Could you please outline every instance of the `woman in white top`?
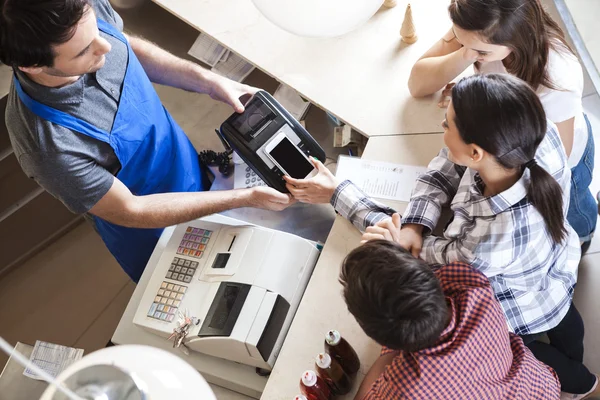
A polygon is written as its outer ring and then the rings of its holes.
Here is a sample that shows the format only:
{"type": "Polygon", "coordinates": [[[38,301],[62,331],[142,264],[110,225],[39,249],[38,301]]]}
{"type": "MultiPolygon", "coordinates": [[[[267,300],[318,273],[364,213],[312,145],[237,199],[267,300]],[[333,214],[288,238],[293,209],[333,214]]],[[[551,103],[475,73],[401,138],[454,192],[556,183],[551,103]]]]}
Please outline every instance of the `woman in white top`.
{"type": "Polygon", "coordinates": [[[596,225],[597,207],[594,197],[589,190],[594,164],[594,143],[590,125],[582,110],[583,73],[580,64],[566,42],[562,31],[542,7],[540,0],[452,0],[448,10],[453,23],[452,28],[421,57],[413,67],[409,81],[409,88],[412,95],[418,97],[429,95],[445,87],[444,95],[449,94],[450,82],[471,65],[480,73],[509,73],[527,82],[536,92],[540,98],[548,119],[555,123],[568,156],[568,164],[572,171],[572,181],[568,216],[568,221],[578,234],[584,251],[588,246],[596,225]]]}

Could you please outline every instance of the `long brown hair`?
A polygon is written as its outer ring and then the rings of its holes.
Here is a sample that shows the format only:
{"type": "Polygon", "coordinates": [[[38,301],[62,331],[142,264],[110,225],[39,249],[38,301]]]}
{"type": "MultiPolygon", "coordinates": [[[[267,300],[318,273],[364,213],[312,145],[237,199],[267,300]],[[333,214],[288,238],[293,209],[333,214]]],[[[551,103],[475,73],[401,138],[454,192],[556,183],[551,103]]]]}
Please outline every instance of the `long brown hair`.
{"type": "Polygon", "coordinates": [[[554,89],[558,89],[550,80],[546,67],[548,60],[550,47],[559,45],[574,54],[565,39],[563,31],[543,8],[539,0],[452,0],[448,10],[453,23],[462,29],[469,31],[476,31],[490,44],[507,46],[512,50],[511,54],[502,61],[508,72],[525,81],[535,90],[541,85],[554,89]]]}
{"type": "Polygon", "coordinates": [[[464,78],[455,85],[452,91],[452,103],[455,113],[454,120],[462,140],[467,144],[474,143],[496,158],[497,162],[506,169],[529,169],[530,178],[527,190],[527,198],[543,217],[550,235],[556,244],[561,244],[567,235],[563,205],[562,189],[554,177],[535,161],[535,155],[538,147],[546,135],[547,122],[544,110],[539,98],[529,85],[516,77],[506,74],[475,75],[464,78]]]}

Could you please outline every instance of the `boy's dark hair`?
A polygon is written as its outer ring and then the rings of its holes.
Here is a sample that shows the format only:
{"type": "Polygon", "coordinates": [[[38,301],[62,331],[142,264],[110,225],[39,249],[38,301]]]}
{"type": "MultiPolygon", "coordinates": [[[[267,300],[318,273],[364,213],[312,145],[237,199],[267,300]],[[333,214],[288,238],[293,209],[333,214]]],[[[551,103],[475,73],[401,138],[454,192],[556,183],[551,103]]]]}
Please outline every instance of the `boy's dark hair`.
{"type": "Polygon", "coordinates": [[[447,325],[449,318],[448,306],[439,281],[429,265],[423,261],[414,257],[407,251],[395,243],[382,240],[368,242],[352,251],[343,262],[339,281],[344,286],[343,293],[348,308],[366,334],[378,343],[391,349],[412,352],[431,347],[437,340],[447,325]]]}
{"type": "Polygon", "coordinates": [[[53,67],[55,55],[52,47],[67,42],[74,35],[76,26],[86,11],[90,0],[0,0],[0,62],[13,67],[53,67]]]}

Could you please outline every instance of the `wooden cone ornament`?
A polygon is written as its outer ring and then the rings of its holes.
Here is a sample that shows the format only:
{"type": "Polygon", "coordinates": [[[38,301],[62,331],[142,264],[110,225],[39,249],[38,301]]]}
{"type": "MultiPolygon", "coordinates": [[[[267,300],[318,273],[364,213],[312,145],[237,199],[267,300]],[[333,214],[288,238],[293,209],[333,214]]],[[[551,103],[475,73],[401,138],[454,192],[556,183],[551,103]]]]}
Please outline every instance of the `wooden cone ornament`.
{"type": "Polygon", "coordinates": [[[412,10],[409,2],[406,9],[404,19],[400,30],[400,34],[402,39],[405,43],[411,44],[416,42],[418,38],[416,34],[416,30],[413,19],[412,14],[412,10]]]}
{"type": "Polygon", "coordinates": [[[397,0],[385,0],[383,4],[383,6],[388,7],[386,8],[391,8],[396,6],[397,4],[397,0]]]}

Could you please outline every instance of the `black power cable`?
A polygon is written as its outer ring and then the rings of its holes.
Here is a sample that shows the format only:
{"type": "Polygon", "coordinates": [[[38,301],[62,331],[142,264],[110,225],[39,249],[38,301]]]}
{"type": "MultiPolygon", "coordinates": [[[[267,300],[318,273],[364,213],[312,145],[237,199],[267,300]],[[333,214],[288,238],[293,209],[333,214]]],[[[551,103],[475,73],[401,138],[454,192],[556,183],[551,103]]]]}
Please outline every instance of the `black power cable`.
{"type": "Polygon", "coordinates": [[[200,162],[208,166],[218,166],[219,171],[222,175],[226,176],[230,175],[232,171],[231,164],[231,158],[232,150],[227,150],[223,152],[218,153],[212,150],[204,150],[199,153],[199,158],[200,162]]]}

